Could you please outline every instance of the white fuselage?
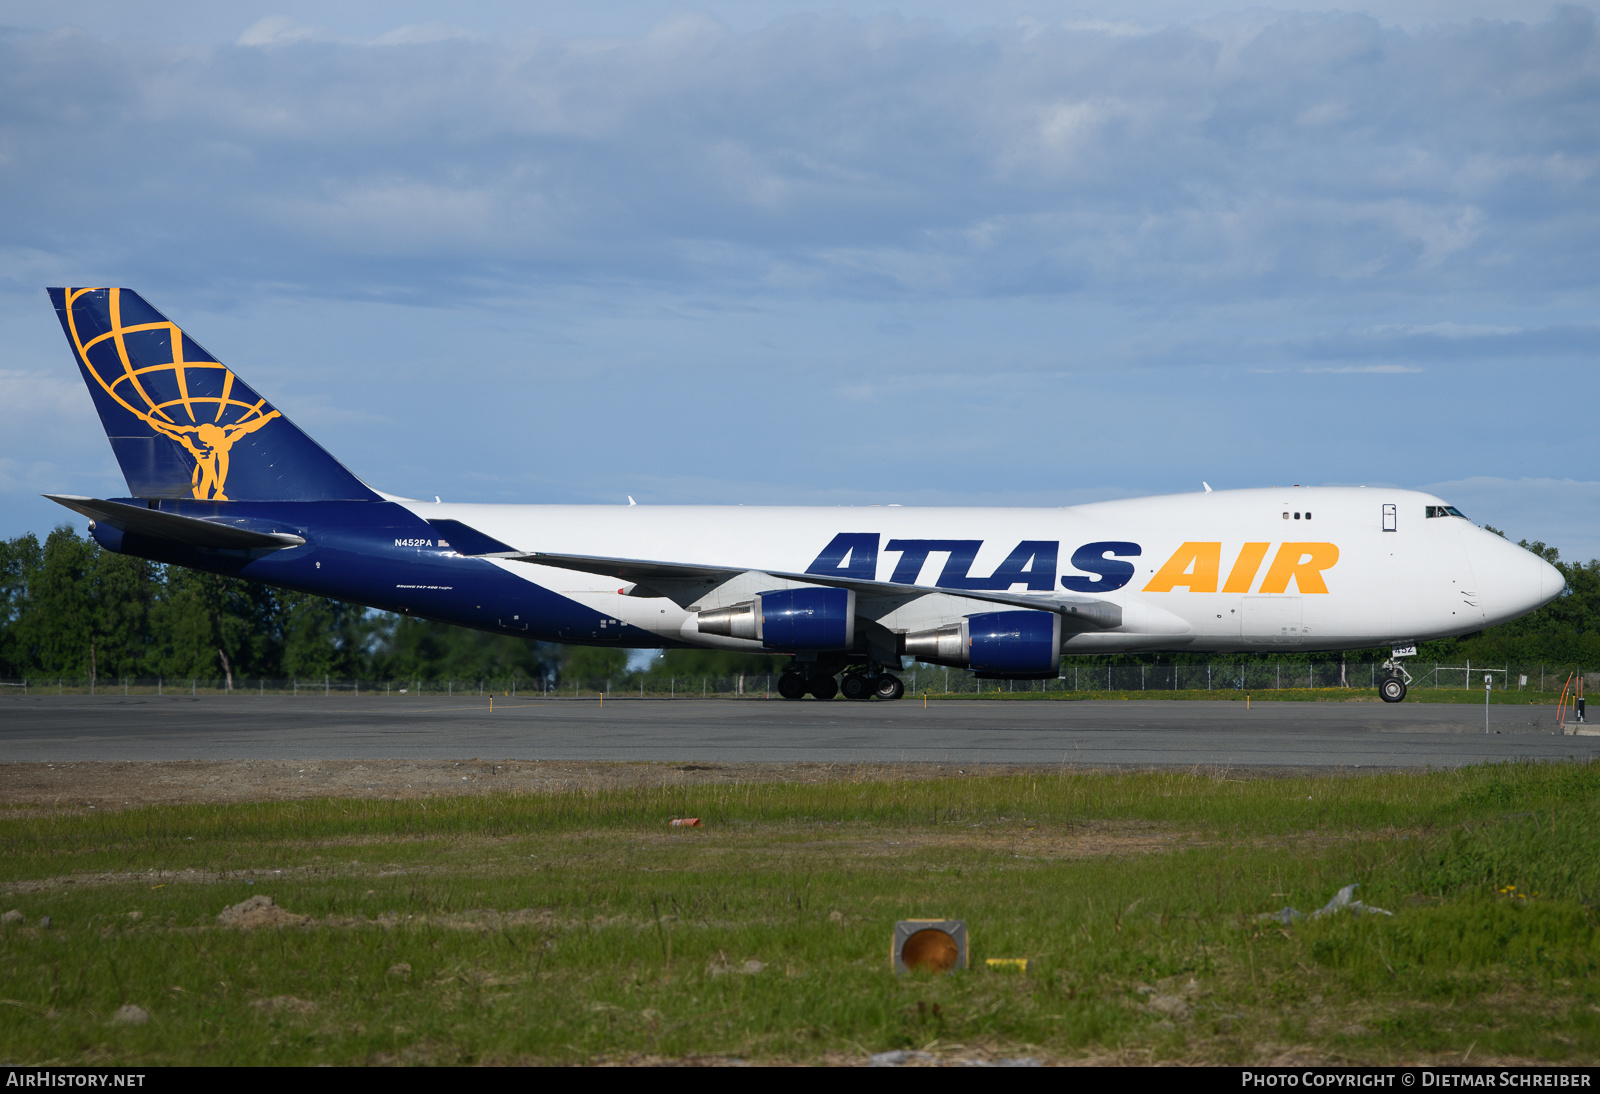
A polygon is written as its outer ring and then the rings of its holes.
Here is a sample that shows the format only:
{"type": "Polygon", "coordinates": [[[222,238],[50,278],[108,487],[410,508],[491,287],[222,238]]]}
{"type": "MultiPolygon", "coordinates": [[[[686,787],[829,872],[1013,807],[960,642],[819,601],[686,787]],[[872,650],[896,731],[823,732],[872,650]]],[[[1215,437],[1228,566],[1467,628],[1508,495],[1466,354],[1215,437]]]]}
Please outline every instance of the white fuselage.
{"type": "Polygon", "coordinates": [[[1120,607],[1120,626],[1063,636],[1064,654],[1155,650],[1323,650],[1398,645],[1475,631],[1532,611],[1561,592],[1563,577],[1544,560],[1459,516],[1427,516],[1447,503],[1428,494],[1385,488],[1292,488],[1210,492],[1105,502],[1064,508],[769,507],[725,506],[528,506],[404,502],[419,518],[460,521],[520,551],[723,567],[744,576],[710,583],[699,598],[659,596],[613,577],[516,561],[497,562],[506,571],[673,644],[756,651],[761,643],[700,633],[696,613],[800,582],[768,577],[768,572],[803,574],[818,564],[838,536],[876,545],[870,579],[907,585],[905,597],[862,598],[858,613],[897,633],[926,630],[996,606],[924,589],[958,580],[989,581],[1021,544],[1045,545],[1009,591],[1041,599],[1082,594],[1120,607]],[[1073,557],[1088,545],[1121,545],[1094,557],[1109,560],[1090,568],[1074,565],[1073,557]],[[950,570],[951,541],[980,544],[968,565],[950,570]]]}

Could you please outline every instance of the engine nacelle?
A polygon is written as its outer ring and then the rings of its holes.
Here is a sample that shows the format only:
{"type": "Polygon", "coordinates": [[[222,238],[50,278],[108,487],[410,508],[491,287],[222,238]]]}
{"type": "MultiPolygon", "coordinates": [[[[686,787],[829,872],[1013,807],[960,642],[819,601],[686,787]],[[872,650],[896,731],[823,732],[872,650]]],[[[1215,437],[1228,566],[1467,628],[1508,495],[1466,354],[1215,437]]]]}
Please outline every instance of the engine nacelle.
{"type": "Polygon", "coordinates": [[[960,623],[905,635],[903,652],[923,662],[971,669],[979,675],[1011,677],[1047,677],[1059,674],[1061,650],[1061,617],[1055,612],[1019,610],[974,614],[960,623]]]}
{"type": "Polygon", "coordinates": [[[702,633],[759,641],[768,649],[791,651],[848,650],[854,646],[856,594],[851,590],[832,588],[800,588],[759,594],[752,600],[724,608],[702,611],[697,614],[697,628],[702,633]]]}

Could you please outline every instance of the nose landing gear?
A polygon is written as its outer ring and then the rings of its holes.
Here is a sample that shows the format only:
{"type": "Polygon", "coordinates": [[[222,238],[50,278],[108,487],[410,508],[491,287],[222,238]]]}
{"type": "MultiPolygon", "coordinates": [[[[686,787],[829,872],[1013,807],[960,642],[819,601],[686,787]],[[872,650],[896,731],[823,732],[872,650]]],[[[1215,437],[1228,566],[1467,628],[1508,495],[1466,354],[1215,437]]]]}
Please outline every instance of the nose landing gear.
{"type": "Polygon", "coordinates": [[[1379,683],[1379,696],[1385,703],[1399,703],[1406,697],[1408,685],[1413,681],[1404,668],[1403,662],[1397,657],[1392,657],[1382,665],[1386,675],[1379,683]]]}
{"type": "Polygon", "coordinates": [[[1398,703],[1404,700],[1407,693],[1407,686],[1405,681],[1401,676],[1395,675],[1385,676],[1379,685],[1379,696],[1386,703],[1398,703]]]}

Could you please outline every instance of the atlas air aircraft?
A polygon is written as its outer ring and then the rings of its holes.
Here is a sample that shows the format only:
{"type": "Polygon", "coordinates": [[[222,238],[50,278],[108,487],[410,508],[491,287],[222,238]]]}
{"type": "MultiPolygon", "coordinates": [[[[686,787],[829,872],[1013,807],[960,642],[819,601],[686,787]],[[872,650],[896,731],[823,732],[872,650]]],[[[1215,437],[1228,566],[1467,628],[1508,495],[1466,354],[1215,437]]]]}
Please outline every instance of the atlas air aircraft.
{"type": "MultiPolygon", "coordinates": [[[[481,630],[552,642],[637,648],[709,648],[790,656],[778,689],[783,698],[899,699],[902,658],[969,669],[982,678],[1046,678],[1058,675],[1063,655],[1151,652],[1323,651],[1391,646],[1471,632],[1530,612],[1561,593],[1562,575],[1541,558],[1482,529],[1438,496],[1391,488],[1284,488],[1231,490],[1047,508],[494,505],[416,501],[370,488],[182,330],[128,288],[53,288],[50,295],[129,488],[125,499],[46,495],[90,519],[92,535],[107,550],[481,630]]],[[[1406,693],[1403,663],[1391,657],[1381,694],[1397,703],[1406,693]]]]}

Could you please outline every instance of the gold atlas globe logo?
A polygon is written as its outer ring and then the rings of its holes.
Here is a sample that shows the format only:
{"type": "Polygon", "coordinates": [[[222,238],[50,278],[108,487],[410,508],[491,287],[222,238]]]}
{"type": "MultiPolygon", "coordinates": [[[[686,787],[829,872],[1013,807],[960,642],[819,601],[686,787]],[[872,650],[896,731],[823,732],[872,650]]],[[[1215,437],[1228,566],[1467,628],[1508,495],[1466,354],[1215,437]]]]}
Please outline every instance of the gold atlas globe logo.
{"type": "Polygon", "coordinates": [[[168,321],[122,324],[120,288],[109,288],[106,311],[111,329],[84,341],[73,306],[83,296],[101,289],[66,289],[66,312],[74,346],[88,373],[114,401],[146,424],[150,429],[179,443],[194,460],[191,487],[195,499],[225,501],[230,449],[239,438],[257,430],[279,415],[258,398],[253,402],[233,397],[237,377],[220,362],[203,359],[186,361],[183,332],[168,321]],[[90,350],[109,341],[115,355],[103,351],[92,358],[90,350]],[[128,336],[139,334],[137,353],[129,351],[128,336]]]}

